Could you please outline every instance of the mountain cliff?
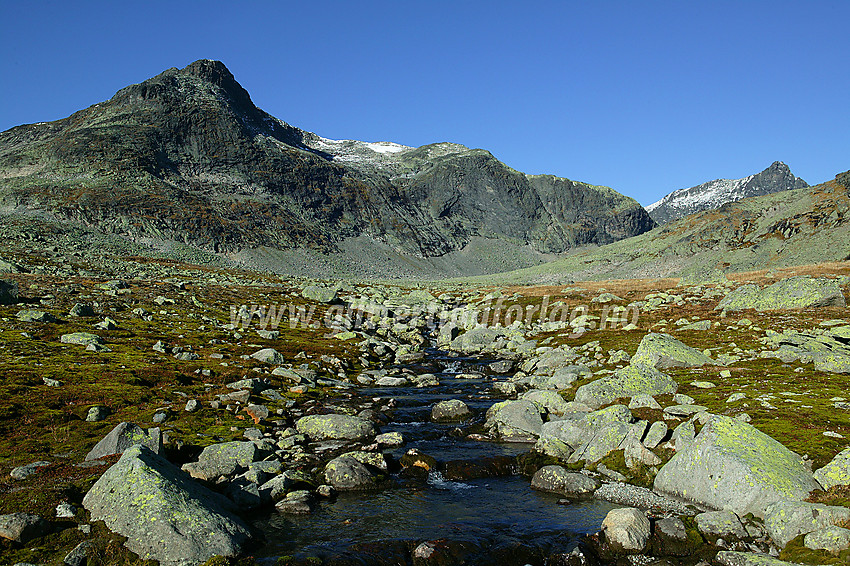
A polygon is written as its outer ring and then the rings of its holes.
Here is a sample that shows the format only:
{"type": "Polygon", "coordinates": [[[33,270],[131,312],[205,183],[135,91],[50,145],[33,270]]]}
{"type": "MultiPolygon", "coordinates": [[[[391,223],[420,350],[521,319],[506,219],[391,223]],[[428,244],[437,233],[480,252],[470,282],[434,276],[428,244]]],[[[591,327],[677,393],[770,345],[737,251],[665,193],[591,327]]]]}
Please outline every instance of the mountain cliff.
{"type": "Polygon", "coordinates": [[[20,212],[71,221],[134,240],[185,244],[271,269],[292,268],[302,251],[314,258],[344,256],[343,266],[355,271],[366,269],[380,256],[391,257],[393,266],[415,263],[409,274],[435,275],[489,272],[539,263],[549,256],[586,244],[605,244],[650,230],[655,224],[639,203],[607,188],[549,176],[529,176],[511,169],[484,150],[443,143],[414,148],[386,142],[335,141],[300,130],[260,110],[222,62],[202,60],[120,90],[111,99],[54,122],[19,126],[0,134],[0,206],[4,212],[20,212]],[[494,261],[467,261],[473,249],[499,255],[494,261]]]}
{"type": "Polygon", "coordinates": [[[807,183],[802,179],[795,177],[785,163],[777,161],[759,173],[738,180],[718,179],[692,187],[675,191],[645,208],[657,224],[664,224],[691,214],[705,210],[715,209],[729,202],[733,202],[750,197],[776,193],[782,191],[808,187],[807,183]]]}

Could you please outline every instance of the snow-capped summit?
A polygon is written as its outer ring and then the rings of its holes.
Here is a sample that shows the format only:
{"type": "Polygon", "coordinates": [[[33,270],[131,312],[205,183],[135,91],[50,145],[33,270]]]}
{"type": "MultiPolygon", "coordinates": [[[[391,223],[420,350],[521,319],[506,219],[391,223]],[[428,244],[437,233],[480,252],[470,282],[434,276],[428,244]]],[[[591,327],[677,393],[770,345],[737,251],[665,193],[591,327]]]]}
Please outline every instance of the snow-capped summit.
{"type": "Polygon", "coordinates": [[[809,186],[804,180],[794,176],[787,165],[780,161],[776,161],[760,173],[736,180],[724,179],[717,179],[694,187],[677,190],[667,195],[660,200],[645,207],[650,216],[660,225],[700,211],[718,208],[726,203],[740,200],[744,198],[774,193],[786,190],[804,188],[809,186]]]}

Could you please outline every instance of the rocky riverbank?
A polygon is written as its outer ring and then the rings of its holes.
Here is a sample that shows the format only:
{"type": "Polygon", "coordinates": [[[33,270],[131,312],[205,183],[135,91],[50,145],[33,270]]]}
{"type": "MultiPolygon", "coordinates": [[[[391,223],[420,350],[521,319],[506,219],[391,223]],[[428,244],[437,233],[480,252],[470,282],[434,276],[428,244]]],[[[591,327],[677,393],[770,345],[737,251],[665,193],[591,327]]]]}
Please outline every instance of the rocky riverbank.
{"type": "MultiPolygon", "coordinates": [[[[17,273],[4,275],[2,318],[2,420],[0,506],[1,564],[98,564],[155,560],[163,564],[200,564],[227,555],[244,562],[259,549],[263,536],[247,519],[262,510],[299,516],[332,504],[339,493],[364,491],[364,496],[411,483],[427,484],[431,472],[459,481],[519,474],[529,477],[529,487],[570,501],[594,496],[619,505],[576,550],[528,559],[553,564],[643,556],[724,564],[763,563],[763,557],[822,564],[846,551],[848,511],[843,505],[850,472],[844,437],[850,433],[845,379],[848,347],[847,274],[838,272],[778,281],[769,274],[751,274],[757,293],[739,281],[677,287],[666,281],[589,283],[570,287],[498,289],[437,286],[414,289],[386,285],[295,281],[251,273],[131,258],[121,268],[132,275],[117,280],[89,265],[85,277],[55,277],[48,257],[34,275],[30,265],[16,257],[17,273]],[[431,408],[428,418],[468,445],[491,443],[522,446],[515,456],[448,460],[408,446],[405,434],[392,430],[401,409],[393,392],[436,389],[449,394],[431,408]],[[451,359],[487,359],[446,377],[451,359]],[[480,385],[473,395],[450,395],[465,381],[480,385]],[[434,346],[446,354],[436,361],[434,346]]],[[[418,540],[391,554],[413,564],[462,564],[474,554],[459,541],[418,540]]]]}

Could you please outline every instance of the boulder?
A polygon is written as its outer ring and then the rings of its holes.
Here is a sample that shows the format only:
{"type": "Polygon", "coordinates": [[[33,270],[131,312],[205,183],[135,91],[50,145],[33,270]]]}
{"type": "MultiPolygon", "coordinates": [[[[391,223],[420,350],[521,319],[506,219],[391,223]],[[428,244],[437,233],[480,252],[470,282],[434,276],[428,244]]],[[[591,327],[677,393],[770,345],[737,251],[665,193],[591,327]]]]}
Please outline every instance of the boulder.
{"type": "Polygon", "coordinates": [[[77,303],[69,310],[69,316],[80,317],[92,317],[97,316],[97,312],[94,309],[90,304],[81,303],[77,303]]]}
{"type": "Polygon", "coordinates": [[[827,464],[814,472],[814,477],[825,491],[836,485],[850,485],[850,448],[846,448],[838,454],[827,464]]]}
{"type": "Polygon", "coordinates": [[[632,364],[616,370],[614,374],[583,385],[576,392],[575,400],[591,407],[596,408],[620,398],[628,398],[640,395],[657,395],[673,393],[677,390],[678,385],[672,378],[649,365],[637,364],[632,364]]]}
{"type": "Polygon", "coordinates": [[[257,459],[257,448],[253,441],[231,441],[229,442],[215,444],[205,447],[199,455],[197,462],[189,462],[183,466],[183,470],[189,473],[192,477],[209,481],[214,481],[222,477],[232,476],[238,471],[246,468],[257,459]]]}
{"type": "Polygon", "coordinates": [[[18,543],[24,544],[34,539],[45,535],[50,532],[50,524],[45,520],[37,515],[19,512],[10,514],[0,515],[0,537],[18,543]]]}
{"type": "Polygon", "coordinates": [[[801,458],[778,442],[750,425],[731,417],[713,416],[689,445],[675,454],[659,471],[654,481],[654,487],[659,492],[686,499],[710,508],[733,511],[740,516],[750,513],[763,518],[769,504],[784,500],[802,500],[818,485],[801,458]]]}
{"type": "Polygon", "coordinates": [[[704,512],[695,516],[695,520],[699,531],[709,540],[713,540],[719,537],[728,542],[731,540],[741,540],[748,536],[744,526],[737,515],[730,511],[713,511],[711,512],[704,512]]]}
{"type": "Polygon", "coordinates": [[[832,526],[824,529],[812,532],[808,534],[804,537],[804,545],[808,548],[814,550],[824,550],[834,555],[838,555],[843,550],[850,548],[850,529],[836,526],[832,526]]]}
{"type": "Polygon", "coordinates": [[[569,497],[590,496],[599,486],[599,482],[584,474],[569,471],[561,466],[555,465],[549,465],[541,468],[532,476],[531,488],[541,491],[560,494],[569,497]]]}
{"type": "Polygon", "coordinates": [[[484,326],[482,325],[468,330],[451,341],[449,347],[451,350],[468,354],[476,354],[488,349],[492,349],[493,345],[499,338],[503,336],[504,329],[495,327],[484,326]]]}
{"type": "Polygon", "coordinates": [[[632,430],[632,426],[628,424],[619,422],[605,425],[592,431],[592,435],[581,445],[576,448],[573,454],[569,458],[568,462],[573,463],[583,460],[587,462],[597,462],[612,452],[621,448],[624,441],[632,430]]]}
{"type": "Polygon", "coordinates": [[[766,554],[736,551],[722,551],[717,553],[714,561],[721,566],[800,566],[795,563],[780,560],[776,558],[766,554]]]}
{"type": "Polygon", "coordinates": [[[297,431],[313,440],[364,440],[375,436],[377,431],[373,423],[359,417],[337,414],[330,414],[326,415],[311,415],[300,418],[296,423],[297,431]]]}
{"type": "Polygon", "coordinates": [[[52,463],[48,461],[39,461],[13,468],[10,473],[10,476],[14,479],[19,480],[23,480],[39,472],[43,468],[48,466],[52,463]]]}
{"type": "Polygon", "coordinates": [[[602,523],[602,528],[607,543],[612,551],[616,553],[635,554],[640,553],[647,546],[651,533],[651,524],[643,512],[635,508],[621,508],[611,510],[606,516],[602,523]]]}
{"type": "Polygon", "coordinates": [[[531,390],[521,395],[521,399],[532,401],[544,409],[548,414],[560,416],[570,411],[571,405],[559,394],[554,391],[542,390],[531,390]]]}
{"type": "Polygon", "coordinates": [[[43,311],[27,309],[17,312],[16,317],[22,322],[30,322],[49,323],[57,321],[56,317],[43,311]]]}
{"type": "Polygon", "coordinates": [[[84,332],[78,332],[76,333],[65,334],[60,337],[60,342],[64,344],[84,345],[85,346],[93,345],[100,346],[104,344],[104,340],[95,334],[84,332]]]}
{"type": "Polygon", "coordinates": [[[350,455],[344,455],[330,461],[326,466],[324,474],[325,481],[336,489],[342,491],[362,490],[374,488],[376,484],[376,475],[371,471],[367,465],[350,455]]]}
{"type": "Polygon", "coordinates": [[[736,311],[746,309],[754,309],[758,311],[826,307],[846,307],[846,301],[840,287],[839,281],[835,279],[815,278],[804,276],[798,276],[779,281],[763,289],[755,285],[745,285],[729,293],[718,305],[715,310],[736,311]]]}
{"type": "Polygon", "coordinates": [[[470,417],[472,413],[468,406],[463,401],[456,399],[451,399],[438,402],[432,409],[431,414],[431,419],[436,422],[460,422],[470,417]]]}
{"type": "Polygon", "coordinates": [[[127,449],[116,464],[107,470],[83,498],[83,506],[90,511],[92,521],[103,520],[110,530],[127,538],[125,546],[144,560],[156,560],[163,566],[196,566],[215,556],[232,556],[240,554],[252,537],[246,524],[233,513],[233,506],[227,499],[192,480],[175,466],[145,447],[137,445],[127,449]]]}
{"type": "Polygon", "coordinates": [[[806,534],[834,526],[847,524],[850,519],[850,508],[838,506],[830,506],[800,501],[779,501],[770,505],[766,509],[764,517],[764,526],[769,536],[779,547],[783,547],[793,539],[802,534],[806,534]]]}
{"type": "Polygon", "coordinates": [[[17,283],[13,281],[0,280],[0,305],[10,305],[15,304],[19,301],[18,287],[17,283]]]}
{"type": "Polygon", "coordinates": [[[487,411],[485,427],[496,432],[499,438],[505,441],[524,442],[533,442],[540,435],[543,424],[540,408],[537,404],[527,400],[516,400],[496,403],[487,411]]]}
{"type": "Polygon", "coordinates": [[[631,359],[631,364],[640,364],[649,366],[659,369],[664,369],[676,367],[696,367],[706,365],[713,365],[717,363],[702,352],[689,346],[667,334],[659,333],[649,333],[642,338],[635,354],[631,359]]]}
{"type": "Polygon", "coordinates": [[[276,350],[272,348],[264,348],[250,355],[253,358],[261,362],[272,365],[278,365],[285,362],[285,357],[276,350]]]}
{"type": "Polygon", "coordinates": [[[338,288],[330,287],[322,287],[315,285],[309,285],[304,288],[301,293],[303,298],[325,304],[331,304],[338,301],[338,288]]]}
{"type": "Polygon", "coordinates": [[[95,445],[85,457],[85,461],[96,460],[110,455],[121,454],[130,447],[136,445],[145,445],[154,452],[158,454],[162,451],[162,436],[159,428],[143,429],[137,425],[123,421],[117,425],[100,441],[95,445]]]}

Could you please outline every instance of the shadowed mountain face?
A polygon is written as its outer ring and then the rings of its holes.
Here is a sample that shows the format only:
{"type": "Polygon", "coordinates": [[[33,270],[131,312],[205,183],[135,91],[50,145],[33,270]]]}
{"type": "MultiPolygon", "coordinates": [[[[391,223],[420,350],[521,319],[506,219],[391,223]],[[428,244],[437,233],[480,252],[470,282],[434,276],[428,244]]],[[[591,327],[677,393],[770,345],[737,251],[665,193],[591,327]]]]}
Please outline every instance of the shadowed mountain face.
{"type": "Polygon", "coordinates": [[[288,125],[257,108],[222,62],[200,60],[181,70],[171,69],[140,84],[122,89],[111,99],[54,122],[19,126],[0,134],[0,203],[5,211],[22,211],[76,221],[109,233],[159,241],[175,241],[218,253],[308,248],[333,254],[347,240],[356,238],[413,258],[436,258],[461,250],[473,239],[486,239],[529,250],[529,254],[559,253],[583,244],[604,244],[644,232],[655,225],[644,209],[635,201],[610,189],[548,176],[528,176],[508,168],[486,151],[447,143],[413,148],[387,143],[328,140],[288,125]]]}
{"type": "Polygon", "coordinates": [[[776,161],[760,173],[736,180],[718,179],[690,188],[677,190],[645,208],[657,224],[664,224],[694,213],[718,208],[727,202],[734,202],[745,198],[776,193],[782,191],[808,187],[807,183],[802,179],[795,177],[785,163],[776,161]]]}

